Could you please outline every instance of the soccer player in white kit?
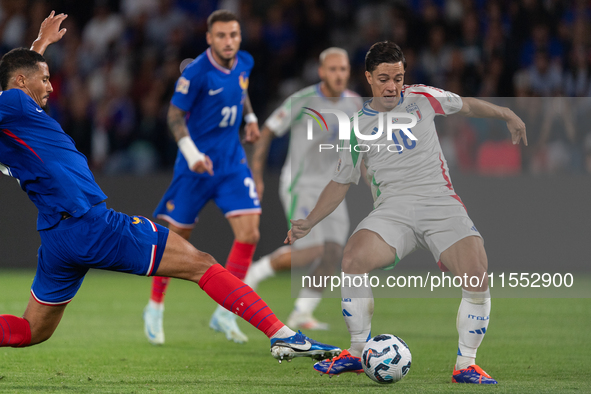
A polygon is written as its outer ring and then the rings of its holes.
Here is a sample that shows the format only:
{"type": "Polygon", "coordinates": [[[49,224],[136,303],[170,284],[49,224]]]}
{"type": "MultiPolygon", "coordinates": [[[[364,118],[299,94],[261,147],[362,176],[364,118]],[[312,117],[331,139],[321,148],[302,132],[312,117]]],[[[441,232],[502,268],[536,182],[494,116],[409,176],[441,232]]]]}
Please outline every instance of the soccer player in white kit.
{"type": "MultiPolygon", "coordinates": [[[[312,111],[308,108],[337,109],[351,115],[361,109],[362,101],[359,95],[346,88],[350,73],[348,54],[344,49],[332,47],[323,51],[319,57],[320,65],[318,71],[321,82],[304,88],[290,96],[271,115],[264,124],[259,141],[255,145],[251,166],[260,200],[264,189],[263,172],[270,142],[276,136],[283,136],[291,129],[289,152],[282,170],[280,181],[280,198],[288,220],[304,218],[312,209],[327,182],[332,178],[334,165],[338,159],[337,152],[318,154],[318,146],[322,143],[337,145],[338,141],[338,124],[335,118],[327,116],[328,130],[316,128],[312,139],[308,139],[307,124],[311,117],[303,115],[312,111]]],[[[255,289],[261,281],[281,270],[309,265],[316,262],[311,268],[311,275],[321,276],[333,274],[341,259],[343,249],[349,234],[349,219],[346,206],[345,201],[304,239],[298,241],[291,248],[285,246],[253,263],[244,280],[255,289]]],[[[328,324],[315,320],[313,313],[321,299],[323,288],[303,287],[300,292],[288,320],[294,327],[311,330],[328,330],[328,324]]]]}
{"type": "MultiPolygon", "coordinates": [[[[468,275],[484,278],[479,287],[471,287],[469,282],[464,284],[457,319],[459,342],[457,357],[451,382],[485,384],[497,384],[492,378],[475,363],[476,353],[489,323],[491,303],[486,272],[488,264],[482,238],[468,216],[464,206],[452,187],[447,165],[439,144],[434,123],[434,116],[458,113],[469,117],[494,118],[505,121],[515,145],[522,141],[527,145],[525,125],[512,110],[473,98],[462,98],[455,94],[423,85],[403,85],[406,62],[401,49],[392,42],[385,41],[374,44],[366,55],[366,78],[372,89],[373,99],[365,103],[361,114],[358,118],[360,132],[365,138],[356,137],[352,132],[350,140],[344,140],[340,150],[340,157],[333,178],[323,191],[315,207],[305,219],[294,220],[287,237],[290,243],[303,237],[343,200],[351,183],[358,183],[362,159],[368,167],[367,176],[371,181],[375,208],[358,226],[346,244],[342,264],[344,279],[341,296],[343,313],[351,338],[351,347],[332,360],[325,360],[314,365],[315,370],[331,375],[361,371],[360,354],[370,334],[374,302],[371,287],[355,287],[348,284],[348,280],[394,263],[419,247],[426,249],[456,276],[468,275]],[[389,119],[384,112],[391,112],[415,115],[417,123],[410,130],[416,141],[401,130],[394,130],[390,141],[385,132],[376,140],[372,140],[379,129],[378,119],[389,119]],[[355,149],[355,145],[369,144],[371,150],[355,149]],[[393,143],[397,149],[383,149],[393,143]],[[383,144],[380,150],[370,144],[383,144]]],[[[395,114],[389,121],[398,122],[395,114]]]]}

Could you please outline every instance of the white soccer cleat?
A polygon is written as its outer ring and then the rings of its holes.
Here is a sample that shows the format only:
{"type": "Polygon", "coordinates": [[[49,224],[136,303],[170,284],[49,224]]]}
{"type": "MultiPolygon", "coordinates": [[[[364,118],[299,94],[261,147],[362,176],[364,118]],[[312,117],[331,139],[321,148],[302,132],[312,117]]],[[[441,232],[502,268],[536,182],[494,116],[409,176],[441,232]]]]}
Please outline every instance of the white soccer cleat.
{"type": "Polygon", "coordinates": [[[314,330],[329,330],[329,324],[327,323],[317,321],[310,313],[301,312],[294,310],[289,316],[287,322],[288,327],[291,327],[295,329],[314,330]]]}
{"type": "Polygon", "coordinates": [[[143,315],[144,323],[144,331],[147,338],[150,343],[154,345],[161,345],[165,343],[165,338],[163,328],[163,309],[159,310],[155,308],[148,304],[144,309],[143,315]]]}
{"type": "Polygon", "coordinates": [[[248,338],[239,328],[236,322],[237,318],[234,314],[219,305],[211,319],[209,325],[214,330],[225,334],[226,338],[231,341],[241,344],[247,342],[248,338]]]}

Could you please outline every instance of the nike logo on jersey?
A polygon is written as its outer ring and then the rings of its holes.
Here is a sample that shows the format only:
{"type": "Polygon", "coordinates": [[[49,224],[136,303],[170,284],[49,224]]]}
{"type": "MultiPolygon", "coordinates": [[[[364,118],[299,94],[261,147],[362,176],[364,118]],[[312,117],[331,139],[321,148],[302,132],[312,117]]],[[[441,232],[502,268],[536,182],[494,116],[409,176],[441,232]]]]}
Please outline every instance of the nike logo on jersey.
{"type": "Polygon", "coordinates": [[[44,111],[43,110],[38,108],[36,108],[36,111],[40,113],[44,111]]]}
{"type": "Polygon", "coordinates": [[[210,89],[208,93],[209,93],[210,97],[211,96],[215,95],[221,92],[224,88],[222,88],[224,87],[220,88],[216,90],[210,89]]]}

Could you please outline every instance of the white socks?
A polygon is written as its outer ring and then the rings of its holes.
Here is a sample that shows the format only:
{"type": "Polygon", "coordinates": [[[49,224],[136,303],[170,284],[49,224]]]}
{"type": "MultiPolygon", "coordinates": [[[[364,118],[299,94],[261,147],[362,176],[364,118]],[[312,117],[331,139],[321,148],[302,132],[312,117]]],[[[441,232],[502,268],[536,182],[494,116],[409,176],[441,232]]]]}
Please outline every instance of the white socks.
{"type": "Polygon", "coordinates": [[[456,365],[457,370],[466,368],[471,365],[475,364],[477,350],[482,341],[488,327],[491,307],[490,292],[489,288],[483,292],[475,292],[469,291],[462,289],[462,300],[458,312],[456,324],[459,336],[459,342],[456,365]]]}
{"type": "Polygon", "coordinates": [[[157,311],[164,311],[164,304],[163,302],[159,303],[156,302],[151,299],[149,301],[149,307],[157,311]]]}
{"type": "Polygon", "coordinates": [[[312,314],[320,302],[322,298],[322,291],[318,291],[305,287],[301,289],[301,290],[295,302],[294,309],[297,312],[303,314],[312,314]]]}
{"type": "Polygon", "coordinates": [[[371,329],[371,321],[374,309],[374,301],[371,286],[363,287],[363,278],[364,274],[349,274],[343,273],[344,280],[341,289],[341,299],[342,313],[351,336],[351,345],[349,352],[356,357],[360,357],[363,349],[370,335],[371,329]]]}
{"type": "Polygon", "coordinates": [[[250,266],[246,276],[243,281],[244,283],[248,285],[255,291],[259,283],[264,280],[275,275],[275,271],[273,269],[271,265],[271,256],[267,255],[255,262],[250,266]]]}
{"type": "Polygon", "coordinates": [[[287,326],[285,325],[269,338],[271,339],[280,338],[287,338],[297,334],[287,326]]]}

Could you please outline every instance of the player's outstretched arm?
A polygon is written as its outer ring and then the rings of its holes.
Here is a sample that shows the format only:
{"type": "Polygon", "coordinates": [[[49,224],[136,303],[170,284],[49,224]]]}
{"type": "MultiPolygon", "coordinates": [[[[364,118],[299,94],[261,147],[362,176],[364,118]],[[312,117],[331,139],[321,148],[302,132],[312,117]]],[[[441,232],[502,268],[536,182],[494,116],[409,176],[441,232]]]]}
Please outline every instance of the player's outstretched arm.
{"type": "Polygon", "coordinates": [[[42,55],[43,55],[46,49],[49,45],[58,41],[63,37],[67,30],[64,28],[60,29],[61,23],[66,19],[68,15],[62,13],[56,16],[55,11],[51,11],[50,15],[42,22],[37,39],[33,43],[30,49],[42,55]]]}
{"type": "Polygon", "coordinates": [[[252,156],[251,169],[259,199],[262,201],[264,190],[263,176],[269,148],[271,142],[274,137],[274,133],[266,126],[264,126],[259,140],[254,145],[254,151],[252,156]]]}
{"type": "Polygon", "coordinates": [[[497,106],[497,105],[479,99],[468,97],[462,98],[463,104],[462,109],[458,112],[461,114],[469,117],[482,118],[491,118],[500,119],[506,121],[509,130],[511,134],[513,144],[517,144],[522,140],[527,147],[526,127],[524,123],[510,108],[497,106]]]}
{"type": "Polygon", "coordinates": [[[213,175],[213,165],[210,158],[199,151],[195,145],[189,134],[185,118],[186,112],[177,107],[171,103],[167,115],[167,120],[169,128],[178,144],[179,148],[186,160],[190,169],[195,172],[200,173],[207,172],[211,175],[213,175]]]}
{"type": "Polygon", "coordinates": [[[298,239],[303,237],[308,234],[313,227],[322,220],[333,212],[340,204],[344,199],[351,184],[343,184],[331,180],[324,189],[319,197],[318,201],[313,209],[305,219],[291,220],[292,227],[289,231],[286,239],[284,243],[292,244],[298,239]]]}
{"type": "Polygon", "coordinates": [[[248,143],[255,143],[260,137],[260,133],[258,123],[258,119],[254,113],[250,99],[247,92],[245,99],[244,106],[244,120],[246,121],[245,132],[245,141],[248,143]]]}

